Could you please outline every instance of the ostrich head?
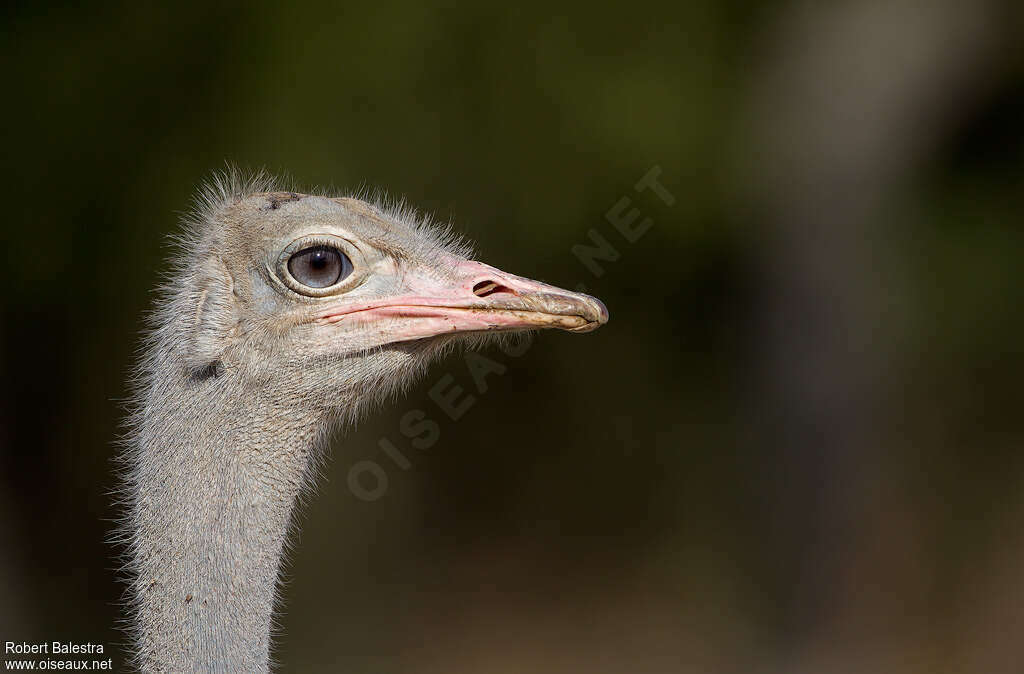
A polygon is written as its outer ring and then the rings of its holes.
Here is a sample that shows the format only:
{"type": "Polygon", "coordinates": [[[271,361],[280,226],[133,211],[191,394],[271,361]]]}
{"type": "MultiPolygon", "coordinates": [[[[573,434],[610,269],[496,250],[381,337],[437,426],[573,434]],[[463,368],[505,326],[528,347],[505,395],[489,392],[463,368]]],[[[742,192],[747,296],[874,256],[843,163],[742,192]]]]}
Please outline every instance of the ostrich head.
{"type": "Polygon", "coordinates": [[[362,411],[405,388],[430,361],[458,341],[546,327],[585,333],[608,321],[607,311],[597,299],[513,275],[469,259],[468,249],[454,235],[399,208],[381,207],[356,198],[334,198],[281,191],[265,180],[242,183],[230,175],[203,194],[180,243],[176,264],[161,289],[142,360],[126,442],[125,525],[136,663],[145,671],[268,671],[271,629],[279,569],[296,499],[309,478],[315,453],[332,426],[354,420],[362,411]]]}
{"type": "Polygon", "coordinates": [[[205,214],[189,247],[189,291],[175,297],[190,306],[170,308],[188,319],[175,324],[172,342],[183,350],[179,358],[195,380],[238,377],[254,389],[298,401],[333,416],[352,417],[360,410],[396,392],[453,342],[506,332],[552,327],[574,332],[588,332],[607,322],[608,312],[598,299],[513,275],[469,259],[469,248],[447,228],[435,226],[402,209],[380,207],[355,198],[332,198],[288,192],[252,193],[205,214]]]}

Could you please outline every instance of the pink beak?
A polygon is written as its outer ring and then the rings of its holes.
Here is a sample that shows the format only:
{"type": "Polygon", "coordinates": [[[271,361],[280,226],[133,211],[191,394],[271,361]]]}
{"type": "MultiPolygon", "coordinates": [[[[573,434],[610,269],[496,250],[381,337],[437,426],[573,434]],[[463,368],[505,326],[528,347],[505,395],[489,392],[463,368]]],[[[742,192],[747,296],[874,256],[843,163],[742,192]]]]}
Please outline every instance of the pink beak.
{"type": "Polygon", "coordinates": [[[460,261],[456,269],[456,282],[428,278],[415,279],[412,293],[398,296],[358,300],[331,304],[315,317],[318,323],[329,324],[344,321],[372,321],[396,319],[391,325],[392,343],[460,332],[556,328],[579,333],[595,330],[608,321],[608,312],[603,303],[596,298],[506,273],[482,263],[473,261],[460,261]]]}

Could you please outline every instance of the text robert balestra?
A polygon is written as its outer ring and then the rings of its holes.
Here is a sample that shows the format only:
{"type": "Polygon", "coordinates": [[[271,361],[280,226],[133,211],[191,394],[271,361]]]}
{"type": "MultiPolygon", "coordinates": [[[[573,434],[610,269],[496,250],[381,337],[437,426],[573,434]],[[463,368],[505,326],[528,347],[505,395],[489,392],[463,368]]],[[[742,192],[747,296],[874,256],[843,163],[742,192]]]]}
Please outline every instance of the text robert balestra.
{"type": "Polygon", "coordinates": [[[104,654],[104,645],[95,643],[81,643],[56,641],[35,643],[6,641],[5,646],[5,654],[51,654],[58,655],[81,654],[104,654]]]}

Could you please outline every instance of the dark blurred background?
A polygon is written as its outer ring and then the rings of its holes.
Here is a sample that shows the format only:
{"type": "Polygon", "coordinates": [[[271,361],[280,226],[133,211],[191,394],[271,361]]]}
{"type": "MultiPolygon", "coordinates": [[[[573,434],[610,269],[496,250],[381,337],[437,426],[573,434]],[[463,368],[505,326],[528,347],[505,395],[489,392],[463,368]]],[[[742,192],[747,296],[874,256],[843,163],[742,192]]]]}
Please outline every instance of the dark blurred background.
{"type": "Polygon", "coordinates": [[[488,6],[399,3],[11,3],[2,10],[4,244],[0,435],[0,640],[120,642],[117,578],[109,546],[111,461],[138,332],[179,217],[199,182],[226,163],[290,173],[300,184],[380,187],[456,224],[497,267],[599,295],[610,308],[612,322],[594,335],[539,334],[525,355],[485,354],[506,366],[463,418],[452,423],[427,394],[444,374],[476,394],[461,355],[440,363],[409,397],[336,442],[321,494],[310,502],[290,565],[277,656],[283,671],[430,672],[1019,672],[1024,660],[1024,427],[1020,391],[1024,365],[1024,225],[1024,16],[1017,0],[840,0],[833,3],[679,0],[620,4],[531,2],[488,6]],[[441,441],[426,453],[412,448],[397,429],[401,414],[419,408],[441,424],[441,441]],[[386,491],[364,501],[347,486],[358,461],[376,461],[389,476],[386,491]],[[631,243],[609,221],[634,209],[654,223],[631,243]],[[403,471],[378,447],[382,437],[398,445],[412,465],[403,471]],[[588,266],[577,253],[597,241],[615,249],[588,266]],[[664,192],[635,187],[652,170],[664,192]]]}

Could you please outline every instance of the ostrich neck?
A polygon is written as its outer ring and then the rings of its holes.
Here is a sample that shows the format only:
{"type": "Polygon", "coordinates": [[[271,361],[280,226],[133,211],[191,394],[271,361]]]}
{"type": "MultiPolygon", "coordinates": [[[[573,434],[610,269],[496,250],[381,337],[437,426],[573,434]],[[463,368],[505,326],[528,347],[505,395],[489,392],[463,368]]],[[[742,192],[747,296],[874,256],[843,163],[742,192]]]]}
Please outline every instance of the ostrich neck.
{"type": "Polygon", "coordinates": [[[269,668],[269,643],[280,562],[296,499],[305,478],[311,449],[318,438],[316,419],[298,405],[261,399],[250,390],[231,391],[232,383],[221,378],[186,391],[169,387],[152,393],[136,430],[135,502],[132,517],[137,610],[136,627],[139,663],[144,671],[171,671],[266,672],[269,668]]]}

